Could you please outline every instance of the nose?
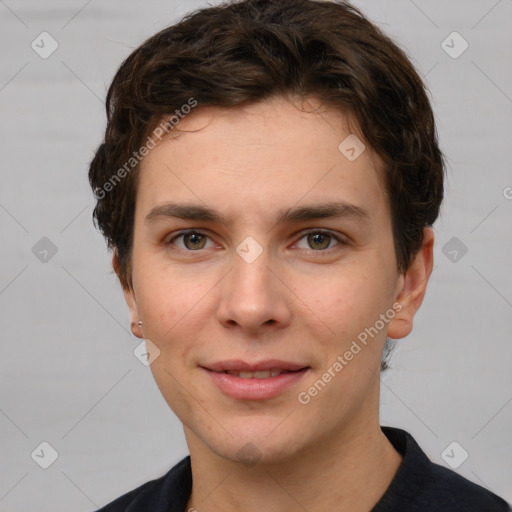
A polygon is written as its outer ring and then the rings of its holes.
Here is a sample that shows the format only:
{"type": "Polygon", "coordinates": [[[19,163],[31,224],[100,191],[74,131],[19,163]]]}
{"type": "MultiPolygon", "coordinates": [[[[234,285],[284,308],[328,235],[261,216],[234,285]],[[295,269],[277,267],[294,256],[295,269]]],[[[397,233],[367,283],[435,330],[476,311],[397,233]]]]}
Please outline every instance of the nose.
{"type": "Polygon", "coordinates": [[[283,282],[287,281],[280,274],[276,261],[272,262],[266,249],[251,263],[237,254],[233,254],[233,268],[222,282],[220,292],[221,296],[219,302],[217,315],[219,321],[224,327],[237,328],[244,333],[252,335],[267,335],[276,330],[286,327],[290,322],[291,317],[292,295],[283,282]]]}

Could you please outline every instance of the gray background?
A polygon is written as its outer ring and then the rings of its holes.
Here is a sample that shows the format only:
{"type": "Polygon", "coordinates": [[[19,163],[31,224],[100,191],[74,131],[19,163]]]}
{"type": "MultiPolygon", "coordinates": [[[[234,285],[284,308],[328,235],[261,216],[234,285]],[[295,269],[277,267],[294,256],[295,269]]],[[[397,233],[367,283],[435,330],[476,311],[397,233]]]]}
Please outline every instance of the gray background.
{"type": "MultiPolygon", "coordinates": [[[[1,246],[0,301],[2,344],[0,362],[0,512],[88,511],[161,474],[188,453],[181,426],[160,395],[149,370],[131,354],[140,341],[131,335],[127,308],[114,275],[104,241],[92,224],[93,197],[87,181],[88,164],[105,128],[104,100],[106,89],[122,60],[144,39],[205,2],[155,0],[139,2],[0,0],[0,132],[1,154],[0,219],[1,246]],[[45,471],[30,455],[45,440],[58,452],[58,459],[45,471]],[[60,46],[45,60],[30,45],[42,31],[48,31],[60,46]],[[45,237],[52,241],[58,252],[44,256],[45,237]]],[[[512,133],[512,2],[508,0],[451,1],[401,0],[374,2],[360,0],[356,3],[406,50],[428,83],[437,117],[440,142],[450,164],[446,199],[436,227],[435,269],[412,335],[400,341],[382,386],[381,423],[408,429],[434,462],[447,465],[440,454],[455,440],[470,454],[457,472],[512,501],[512,346],[510,334],[512,327],[512,223],[511,137],[512,133]],[[456,59],[449,56],[441,43],[455,30],[469,43],[469,48],[456,59]]],[[[462,40],[451,38],[445,44],[460,52],[462,40]]]]}

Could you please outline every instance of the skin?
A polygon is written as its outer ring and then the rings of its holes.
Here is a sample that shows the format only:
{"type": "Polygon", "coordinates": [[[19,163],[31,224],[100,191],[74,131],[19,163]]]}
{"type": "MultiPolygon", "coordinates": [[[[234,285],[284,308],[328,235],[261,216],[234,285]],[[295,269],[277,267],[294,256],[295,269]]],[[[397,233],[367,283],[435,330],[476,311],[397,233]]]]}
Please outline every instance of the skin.
{"type": "MultiPolygon", "coordinates": [[[[178,128],[144,158],[137,190],[132,261],[132,287],[124,290],[135,336],[149,339],[161,352],[151,365],[154,378],[169,406],[182,422],[192,462],[193,488],[188,507],[200,512],[233,511],[336,511],[367,512],[383,496],[402,459],[379,428],[380,363],[386,335],[396,340],[410,334],[414,316],[421,304],[433,264],[433,231],[425,227],[423,245],[406,274],[397,273],[389,205],[382,184],[383,163],[369,146],[355,161],[349,161],[337,148],[347,135],[358,132],[356,121],[329,107],[303,112],[289,99],[277,97],[241,109],[198,108],[181,121],[178,128]],[[199,365],[232,358],[255,362],[275,357],[312,367],[301,381],[275,398],[263,400],[238,400],[224,395],[199,365]],[[358,335],[398,302],[402,308],[307,405],[297,401],[298,392],[307,391],[348,348],[358,335]],[[276,225],[277,212],[284,208],[327,203],[342,200],[369,211],[368,223],[354,218],[320,219],[276,225]],[[226,216],[226,223],[165,217],[148,224],[143,220],[153,207],[168,201],[209,206],[226,216]],[[264,252],[249,264],[235,250],[248,235],[256,239],[264,252]],[[250,442],[259,460],[254,466],[244,463],[238,452],[250,442]],[[303,230],[326,229],[345,243],[329,238],[311,240],[303,230]],[[192,228],[207,236],[200,242],[177,236],[179,231],[192,228]]],[[[119,269],[115,251],[112,264],[119,269]]],[[[320,106],[310,97],[308,105],[320,106]]]]}

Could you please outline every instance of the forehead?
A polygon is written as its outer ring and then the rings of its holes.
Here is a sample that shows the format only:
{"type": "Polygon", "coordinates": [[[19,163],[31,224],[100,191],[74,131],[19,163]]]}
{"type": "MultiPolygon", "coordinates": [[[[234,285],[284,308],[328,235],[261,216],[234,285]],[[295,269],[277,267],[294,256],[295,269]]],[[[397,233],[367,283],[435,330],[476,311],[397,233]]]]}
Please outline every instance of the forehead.
{"type": "Polygon", "coordinates": [[[220,211],[234,220],[253,217],[275,219],[277,212],[293,205],[341,201],[368,209],[373,217],[388,212],[386,196],[383,186],[383,162],[368,145],[364,143],[356,122],[336,109],[319,105],[313,98],[303,105],[279,97],[249,106],[225,109],[216,107],[199,107],[183,118],[178,124],[143,160],[140,167],[136,202],[139,213],[147,213],[149,208],[168,201],[203,204],[220,211]]]}

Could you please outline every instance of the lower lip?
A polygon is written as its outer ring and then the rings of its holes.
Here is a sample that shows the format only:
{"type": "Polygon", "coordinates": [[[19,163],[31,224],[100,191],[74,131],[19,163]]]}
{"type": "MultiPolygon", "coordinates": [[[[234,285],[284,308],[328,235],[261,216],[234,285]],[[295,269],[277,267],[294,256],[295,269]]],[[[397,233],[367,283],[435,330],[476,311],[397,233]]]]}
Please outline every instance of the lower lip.
{"type": "Polygon", "coordinates": [[[310,368],[305,368],[301,370],[293,372],[286,372],[276,376],[262,379],[250,378],[245,379],[222,372],[217,372],[205,369],[222,392],[231,397],[242,400],[261,400],[275,397],[301,380],[310,368]]]}

